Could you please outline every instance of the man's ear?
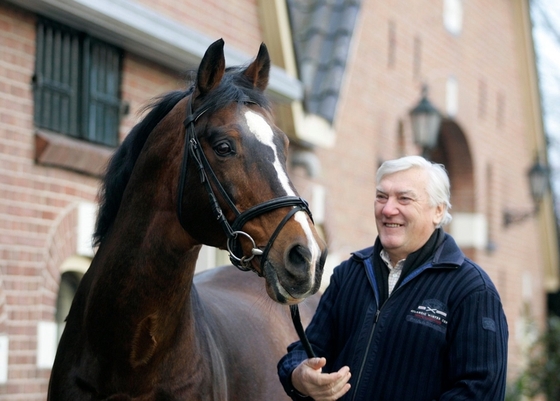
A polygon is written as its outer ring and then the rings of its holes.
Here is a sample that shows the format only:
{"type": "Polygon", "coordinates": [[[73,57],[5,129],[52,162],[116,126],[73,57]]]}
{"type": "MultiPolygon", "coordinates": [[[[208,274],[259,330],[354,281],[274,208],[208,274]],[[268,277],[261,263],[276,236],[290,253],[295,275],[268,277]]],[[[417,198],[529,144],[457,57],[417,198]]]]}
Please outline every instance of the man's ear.
{"type": "Polygon", "coordinates": [[[436,206],[435,216],[434,214],[433,222],[435,227],[438,227],[443,219],[445,214],[446,208],[445,204],[440,204],[436,206]]]}

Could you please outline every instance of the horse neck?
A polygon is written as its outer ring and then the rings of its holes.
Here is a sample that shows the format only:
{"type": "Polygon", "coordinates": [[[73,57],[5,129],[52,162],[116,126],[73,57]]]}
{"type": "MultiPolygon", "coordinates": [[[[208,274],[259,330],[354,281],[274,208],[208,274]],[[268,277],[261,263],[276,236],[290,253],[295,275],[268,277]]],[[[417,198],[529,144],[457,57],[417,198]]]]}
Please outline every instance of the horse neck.
{"type": "MultiPolygon", "coordinates": [[[[112,335],[126,343],[139,336],[138,330],[146,330],[157,337],[159,342],[165,342],[166,333],[171,334],[185,319],[189,319],[189,302],[196,261],[200,247],[193,242],[179,227],[175,230],[169,228],[177,225],[164,216],[154,217],[146,224],[148,228],[144,236],[134,231],[140,226],[122,224],[119,229],[109,235],[101,246],[90,268],[94,274],[86,313],[87,321],[92,327],[114,327],[112,335]]],[[[118,218],[114,224],[120,224],[118,218]]]]}
{"type": "MultiPolygon", "coordinates": [[[[170,349],[173,341],[178,341],[177,334],[194,336],[192,306],[190,301],[193,276],[200,246],[181,226],[176,215],[176,192],[168,190],[177,186],[177,171],[170,171],[179,167],[160,163],[164,156],[152,154],[148,151],[139,162],[124,194],[120,209],[110,231],[104,239],[90,269],[94,275],[87,305],[86,316],[88,336],[93,333],[92,345],[96,353],[122,353],[121,358],[140,364],[144,363],[160,350],[170,349]],[[151,163],[154,159],[158,160],[157,168],[151,163]],[[106,344],[114,344],[109,351],[106,344]]],[[[180,148],[170,143],[164,147],[180,153],[180,148]]],[[[173,160],[179,159],[178,155],[165,155],[173,160]]]]}

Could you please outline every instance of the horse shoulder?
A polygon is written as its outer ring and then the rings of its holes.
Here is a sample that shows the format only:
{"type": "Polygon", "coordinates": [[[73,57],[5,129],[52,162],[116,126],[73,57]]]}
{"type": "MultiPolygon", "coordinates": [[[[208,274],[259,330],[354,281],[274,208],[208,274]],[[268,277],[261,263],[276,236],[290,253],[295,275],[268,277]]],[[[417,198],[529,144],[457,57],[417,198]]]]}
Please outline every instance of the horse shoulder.
{"type": "Polygon", "coordinates": [[[198,325],[204,328],[202,335],[206,344],[211,349],[209,358],[215,362],[214,371],[221,371],[226,378],[230,400],[260,401],[264,399],[272,401],[288,401],[277,377],[276,366],[289,344],[298,338],[291,324],[288,306],[273,302],[267,295],[263,285],[263,279],[253,274],[239,271],[232,266],[218,268],[196,275],[194,282],[200,301],[200,308],[198,325]]]}

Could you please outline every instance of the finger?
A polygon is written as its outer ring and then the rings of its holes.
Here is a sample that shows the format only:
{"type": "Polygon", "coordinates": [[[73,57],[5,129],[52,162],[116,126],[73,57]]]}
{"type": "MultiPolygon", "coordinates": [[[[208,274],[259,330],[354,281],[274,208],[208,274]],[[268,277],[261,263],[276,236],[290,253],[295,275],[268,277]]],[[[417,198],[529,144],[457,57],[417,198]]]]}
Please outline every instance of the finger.
{"type": "Polygon", "coordinates": [[[343,366],[343,367],[339,369],[338,373],[339,373],[344,376],[345,375],[351,372],[350,371],[350,370],[348,366],[343,366]]]}
{"type": "Polygon", "coordinates": [[[311,394],[316,401],[329,401],[336,400],[340,398],[350,390],[351,386],[348,382],[351,376],[348,371],[348,374],[339,378],[339,379],[327,385],[320,386],[313,389],[313,393],[311,394]]]}
{"type": "Polygon", "coordinates": [[[349,381],[352,375],[348,372],[347,374],[340,376],[334,376],[335,380],[334,380],[327,384],[323,385],[323,388],[329,389],[327,390],[333,394],[339,392],[349,381]]]}
{"type": "Polygon", "coordinates": [[[335,398],[339,398],[342,394],[346,393],[349,389],[350,384],[348,383],[351,377],[349,370],[348,371],[332,384],[332,391],[333,395],[339,395],[335,398]]]}
{"type": "Polygon", "coordinates": [[[306,365],[307,365],[315,370],[319,370],[323,367],[324,367],[326,363],[326,359],[322,357],[320,358],[312,358],[308,359],[305,361],[306,365]]]}
{"type": "Polygon", "coordinates": [[[331,373],[327,373],[316,376],[317,380],[316,384],[319,386],[332,387],[336,383],[341,383],[343,384],[349,381],[351,376],[350,372],[349,367],[345,366],[340,369],[336,372],[331,373]]]}
{"type": "Polygon", "coordinates": [[[338,390],[339,391],[334,392],[333,397],[334,400],[337,400],[341,398],[350,390],[351,386],[349,383],[347,383],[343,385],[343,387],[338,390]]]}

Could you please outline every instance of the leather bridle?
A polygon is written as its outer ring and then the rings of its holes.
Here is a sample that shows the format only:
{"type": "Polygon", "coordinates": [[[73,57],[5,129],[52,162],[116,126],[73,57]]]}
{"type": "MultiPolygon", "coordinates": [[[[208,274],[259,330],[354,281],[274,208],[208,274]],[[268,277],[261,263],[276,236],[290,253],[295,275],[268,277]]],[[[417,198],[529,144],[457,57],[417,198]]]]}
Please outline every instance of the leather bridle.
{"type": "MultiPolygon", "coordinates": [[[[313,220],[308,204],[304,199],[294,196],[284,196],[268,200],[241,213],[237,208],[217,178],[203,151],[194,129],[195,123],[208,110],[206,109],[192,113],[192,95],[187,102],[187,116],[184,121],[185,131],[185,137],[183,155],[179,180],[177,210],[178,218],[182,227],[187,231],[186,225],[182,217],[182,201],[188,164],[189,155],[195,161],[200,177],[201,182],[206,187],[210,200],[212,210],[227,237],[227,247],[231,263],[242,271],[254,270],[261,277],[264,273],[264,265],[267,259],[268,253],[281,230],[290,218],[299,211],[304,211],[313,220]],[[252,237],[242,229],[247,222],[256,217],[276,209],[290,206],[293,207],[280,222],[263,250],[258,247],[252,237]],[[208,173],[229,207],[236,214],[232,224],[227,220],[218,202],[216,195],[208,178],[208,173]],[[238,236],[244,236],[252,243],[251,256],[244,255],[238,236]],[[260,272],[251,267],[250,263],[255,256],[261,256],[260,272]]],[[[297,333],[309,359],[316,356],[302,326],[300,318],[298,304],[290,305],[291,317],[297,333]]],[[[254,103],[249,100],[243,103],[254,103]]]]}
{"type": "MultiPolygon", "coordinates": [[[[291,217],[299,211],[304,211],[312,220],[312,215],[306,201],[300,197],[294,196],[283,196],[266,201],[241,212],[237,208],[215,174],[207,158],[195,133],[195,125],[197,121],[208,109],[192,112],[192,95],[187,102],[187,116],[184,122],[185,132],[185,137],[183,155],[179,180],[178,191],[177,214],[182,227],[187,230],[182,214],[182,201],[189,157],[193,159],[199,173],[201,182],[205,187],[209,196],[212,210],[227,237],[227,247],[231,263],[241,270],[246,271],[253,270],[258,274],[262,276],[268,253],[281,230],[291,217]],[[257,246],[251,235],[242,230],[244,225],[253,218],[277,209],[291,206],[292,208],[281,221],[273,233],[263,250],[257,246]],[[234,212],[235,217],[231,225],[225,216],[214,191],[210,178],[230,209],[234,212]],[[251,255],[244,255],[238,238],[245,237],[252,243],[251,255]],[[260,272],[251,267],[251,262],[255,256],[261,256],[260,272]]],[[[247,101],[243,103],[255,103],[247,101]]]]}

